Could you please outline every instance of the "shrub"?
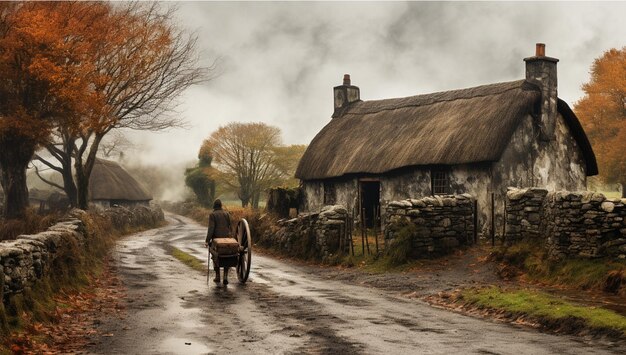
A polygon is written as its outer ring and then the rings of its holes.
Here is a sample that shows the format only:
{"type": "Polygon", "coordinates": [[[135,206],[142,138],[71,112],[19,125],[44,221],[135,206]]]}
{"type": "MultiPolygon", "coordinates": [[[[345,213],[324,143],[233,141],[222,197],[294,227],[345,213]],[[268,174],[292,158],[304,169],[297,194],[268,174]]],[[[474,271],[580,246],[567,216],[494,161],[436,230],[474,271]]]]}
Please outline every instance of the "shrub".
{"type": "Polygon", "coordinates": [[[27,234],[33,234],[44,231],[59,220],[61,216],[58,212],[51,213],[46,215],[39,215],[34,208],[27,209],[25,217],[23,219],[15,220],[0,220],[0,240],[12,240],[20,235],[27,234]]]}
{"type": "Polygon", "coordinates": [[[394,237],[393,241],[389,244],[385,250],[385,257],[388,261],[390,265],[395,266],[407,263],[411,257],[413,246],[413,241],[418,232],[415,224],[405,221],[393,223],[388,227],[394,237]]]}

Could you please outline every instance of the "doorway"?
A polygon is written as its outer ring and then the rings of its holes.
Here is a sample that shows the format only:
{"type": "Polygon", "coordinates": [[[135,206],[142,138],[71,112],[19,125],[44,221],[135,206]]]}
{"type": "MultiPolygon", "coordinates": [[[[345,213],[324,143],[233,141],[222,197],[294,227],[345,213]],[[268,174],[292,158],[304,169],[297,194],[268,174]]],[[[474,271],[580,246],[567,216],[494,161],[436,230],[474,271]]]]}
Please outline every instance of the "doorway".
{"type": "Polygon", "coordinates": [[[368,228],[372,228],[375,226],[380,229],[379,221],[380,211],[380,181],[360,181],[360,200],[361,213],[363,213],[364,219],[364,225],[368,228]]]}

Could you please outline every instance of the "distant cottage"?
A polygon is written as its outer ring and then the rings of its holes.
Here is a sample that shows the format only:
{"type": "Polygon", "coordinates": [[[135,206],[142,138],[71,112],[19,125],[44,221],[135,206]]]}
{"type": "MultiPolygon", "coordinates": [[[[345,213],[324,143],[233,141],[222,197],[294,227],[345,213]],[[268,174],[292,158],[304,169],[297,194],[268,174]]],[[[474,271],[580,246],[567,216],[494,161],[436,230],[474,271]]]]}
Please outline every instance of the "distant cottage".
{"type": "Polygon", "coordinates": [[[106,208],[116,205],[131,207],[137,205],[148,205],[152,197],[141,184],[116,162],[102,159],[96,159],[90,179],[89,190],[89,199],[91,204],[106,208]]]}
{"type": "Polygon", "coordinates": [[[350,211],[365,211],[366,223],[371,226],[374,214],[384,212],[384,207],[389,201],[433,195],[469,193],[478,200],[480,228],[484,234],[490,231],[492,209],[496,218],[496,230],[500,231],[507,187],[544,187],[550,190],[586,190],[586,177],[598,174],[596,160],[590,144],[577,118],[568,105],[557,97],[557,59],[545,56],[545,46],[538,43],[535,56],[526,58],[526,79],[492,84],[465,89],[401,98],[361,101],[359,88],[351,84],[349,75],[344,76],[343,85],[334,88],[334,112],[331,120],[313,139],[300,162],[295,175],[301,180],[303,191],[303,211],[319,210],[323,205],[340,204],[347,206],[350,211]]]}

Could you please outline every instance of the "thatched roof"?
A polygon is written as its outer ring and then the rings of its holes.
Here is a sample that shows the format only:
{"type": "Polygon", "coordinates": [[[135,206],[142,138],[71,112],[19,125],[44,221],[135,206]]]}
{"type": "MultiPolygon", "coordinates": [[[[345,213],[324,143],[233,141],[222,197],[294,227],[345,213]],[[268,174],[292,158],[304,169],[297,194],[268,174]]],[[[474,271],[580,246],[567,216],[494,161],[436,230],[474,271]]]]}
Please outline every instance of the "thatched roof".
{"type": "Polygon", "coordinates": [[[143,187],[140,183],[136,180],[116,162],[101,159],[97,159],[94,165],[90,179],[89,188],[89,192],[90,200],[116,200],[139,201],[147,201],[153,198],[143,187]]]}
{"type": "MultiPolygon", "coordinates": [[[[519,80],[464,89],[402,98],[356,102],[351,104],[340,117],[332,119],[314,138],[302,158],[296,172],[296,177],[303,180],[322,179],[357,173],[382,173],[407,166],[428,165],[447,165],[497,161],[507,146],[513,133],[524,116],[537,111],[541,95],[538,87],[524,80],[519,80]]],[[[575,128],[571,123],[569,128],[580,131],[574,135],[583,150],[588,149],[586,155],[589,174],[597,170],[590,146],[579,124],[575,128]]]]}

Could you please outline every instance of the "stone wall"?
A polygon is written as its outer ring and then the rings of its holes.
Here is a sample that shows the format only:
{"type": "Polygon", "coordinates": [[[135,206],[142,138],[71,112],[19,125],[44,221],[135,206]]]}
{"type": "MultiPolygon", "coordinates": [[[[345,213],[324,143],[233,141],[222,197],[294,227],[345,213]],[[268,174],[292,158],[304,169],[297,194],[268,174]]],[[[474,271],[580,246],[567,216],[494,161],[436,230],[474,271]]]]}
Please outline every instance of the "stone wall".
{"type": "Polygon", "coordinates": [[[537,239],[541,237],[540,228],[540,223],[543,212],[543,203],[548,192],[544,189],[536,188],[528,189],[508,189],[506,197],[506,221],[504,242],[508,245],[515,243],[522,239],[537,239]]]}
{"type": "Polygon", "coordinates": [[[626,258],[626,199],[608,199],[603,194],[591,192],[572,192],[564,191],[550,192],[540,189],[529,189],[523,190],[511,189],[507,194],[507,224],[505,238],[506,244],[511,244],[524,239],[534,239],[544,244],[550,257],[558,259],[572,256],[592,258],[599,257],[611,257],[626,258]]]}
{"type": "MultiPolygon", "coordinates": [[[[32,286],[35,281],[55,272],[54,268],[55,260],[64,255],[73,255],[77,252],[81,252],[89,241],[90,232],[83,221],[86,212],[79,210],[72,210],[64,220],[55,224],[43,232],[32,235],[20,235],[14,240],[0,242],[0,297],[4,300],[10,295],[22,292],[26,288],[32,286]]],[[[119,208],[113,208],[100,212],[106,217],[110,218],[112,226],[116,229],[141,226],[153,226],[163,219],[163,213],[159,207],[152,207],[142,206],[133,209],[119,208]]]]}
{"type": "Polygon", "coordinates": [[[130,228],[136,228],[150,226],[156,226],[160,221],[164,221],[164,214],[161,208],[157,205],[148,206],[144,205],[136,205],[135,207],[129,207],[119,206],[108,208],[99,213],[110,219],[113,227],[119,230],[126,230],[130,228]]]}
{"type": "Polygon", "coordinates": [[[393,243],[394,235],[396,228],[392,227],[394,223],[404,221],[412,223],[417,227],[417,234],[413,239],[413,256],[417,257],[432,254],[438,254],[448,252],[459,246],[473,243],[475,230],[474,219],[474,199],[468,194],[453,195],[425,197],[420,199],[411,199],[390,202],[387,207],[387,216],[384,221],[384,226],[386,243],[393,243]]]}
{"type": "Polygon", "coordinates": [[[309,258],[326,259],[341,252],[348,253],[349,242],[346,238],[346,227],[348,216],[346,208],[340,205],[324,206],[320,212],[300,214],[297,218],[280,220],[277,222],[278,228],[262,236],[261,244],[292,256],[309,258]]]}
{"type": "Polygon", "coordinates": [[[53,225],[47,231],[33,235],[21,235],[15,240],[0,242],[0,281],[3,285],[2,292],[3,298],[22,291],[26,287],[32,285],[35,281],[52,272],[51,267],[58,256],[72,249],[75,245],[82,246],[85,242],[85,226],[81,220],[73,216],[64,221],[53,225]]]}

